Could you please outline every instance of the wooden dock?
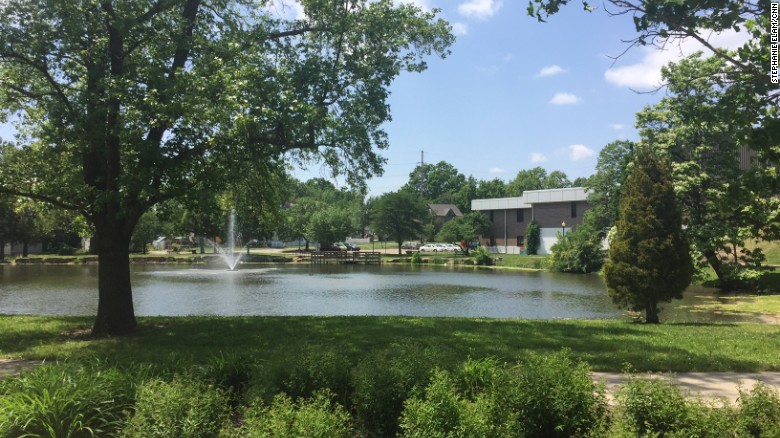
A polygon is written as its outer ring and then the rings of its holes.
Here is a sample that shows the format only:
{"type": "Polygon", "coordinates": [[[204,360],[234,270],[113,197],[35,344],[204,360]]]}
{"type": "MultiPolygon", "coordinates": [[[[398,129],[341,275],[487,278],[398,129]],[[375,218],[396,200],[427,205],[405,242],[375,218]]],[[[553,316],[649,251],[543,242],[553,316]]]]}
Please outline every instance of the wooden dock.
{"type": "Polygon", "coordinates": [[[381,252],[356,251],[352,252],[338,251],[317,251],[310,253],[311,264],[326,264],[330,263],[339,264],[381,264],[381,252]]]}

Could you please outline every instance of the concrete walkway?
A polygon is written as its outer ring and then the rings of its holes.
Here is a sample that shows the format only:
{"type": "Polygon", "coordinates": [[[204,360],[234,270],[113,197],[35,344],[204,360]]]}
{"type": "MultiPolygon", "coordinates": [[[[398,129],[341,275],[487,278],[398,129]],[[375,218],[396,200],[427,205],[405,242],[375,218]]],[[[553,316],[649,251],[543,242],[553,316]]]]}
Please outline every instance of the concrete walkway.
{"type": "MultiPolygon", "coordinates": [[[[750,391],[758,380],[780,392],[780,372],[747,373],[731,372],[704,372],[694,373],[685,372],[670,374],[638,374],[640,378],[671,378],[693,397],[697,396],[711,400],[720,398],[734,404],[739,397],[740,384],[743,391],[750,391]]],[[[594,379],[605,382],[609,394],[613,393],[617,386],[624,382],[627,378],[626,374],[606,372],[593,372],[594,379]]]]}

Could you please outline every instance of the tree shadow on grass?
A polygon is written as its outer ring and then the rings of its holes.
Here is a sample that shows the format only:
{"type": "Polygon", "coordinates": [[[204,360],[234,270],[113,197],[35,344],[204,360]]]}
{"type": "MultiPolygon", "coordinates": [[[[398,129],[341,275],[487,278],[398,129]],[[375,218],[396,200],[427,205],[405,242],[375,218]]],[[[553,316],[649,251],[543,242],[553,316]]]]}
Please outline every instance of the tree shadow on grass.
{"type": "MultiPolygon", "coordinates": [[[[85,342],[68,351],[72,358],[100,356],[123,362],[158,364],[162,362],[202,364],[221,354],[238,354],[256,361],[273,361],[291,351],[318,349],[341,353],[353,364],[366,356],[385,349],[394,344],[408,344],[433,349],[442,357],[444,368],[469,358],[495,357],[512,364],[532,352],[547,354],[569,349],[574,357],[589,363],[593,369],[603,371],[620,371],[628,364],[638,371],[760,371],[780,368],[780,360],[770,347],[780,333],[780,327],[774,329],[751,325],[685,323],[650,325],[613,321],[572,321],[394,317],[335,317],[230,317],[140,318],[142,330],[132,336],[85,342]]],[[[58,343],[69,341],[45,331],[26,330],[21,332],[26,338],[13,344],[17,353],[25,351],[22,343],[34,343],[58,352],[58,343]]],[[[0,334],[1,346],[10,340],[6,334],[0,334]]],[[[76,326],[82,319],[64,320],[76,326]]]]}

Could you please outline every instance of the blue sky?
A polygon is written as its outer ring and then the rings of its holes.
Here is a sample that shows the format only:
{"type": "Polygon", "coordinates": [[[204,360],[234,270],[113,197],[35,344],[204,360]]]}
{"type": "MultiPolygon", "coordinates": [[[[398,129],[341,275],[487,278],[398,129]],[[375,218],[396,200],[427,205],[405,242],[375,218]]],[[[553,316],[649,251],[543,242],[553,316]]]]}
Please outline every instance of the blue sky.
{"type": "MultiPolygon", "coordinates": [[[[429,70],[419,74],[403,74],[393,84],[390,102],[393,119],[386,127],[390,137],[390,149],[383,153],[388,159],[384,176],[368,181],[370,196],[396,190],[408,180],[408,175],[420,161],[422,150],[426,164],[447,161],[464,174],[480,179],[500,178],[509,182],[520,170],[540,166],[549,171],[562,170],[572,179],[593,174],[600,149],[615,139],[638,139],[634,123],[636,112],[664,97],[664,90],[652,94],[635,92],[654,90],[660,83],[660,68],[668,62],[700,49],[691,41],[669,43],[665,50],[647,47],[635,47],[615,61],[629,46],[623,41],[637,36],[630,16],[610,16],[602,9],[587,14],[576,1],[543,24],[526,14],[527,1],[463,0],[417,0],[422,8],[440,8],[442,16],[452,24],[457,40],[448,59],[429,59],[429,70]]],[[[744,40],[742,35],[727,34],[710,36],[720,45],[731,47],[744,40]]],[[[326,176],[327,172],[314,166],[306,172],[296,172],[297,177],[326,176]]]]}
{"type": "MultiPolygon", "coordinates": [[[[664,91],[640,94],[633,90],[651,90],[660,85],[660,66],[698,49],[695,43],[688,41],[669,44],[665,50],[647,47],[634,47],[617,60],[611,59],[629,48],[623,41],[637,36],[630,16],[611,17],[602,9],[587,14],[576,1],[542,24],[526,14],[527,0],[413,0],[421,9],[440,8],[442,17],[452,23],[457,39],[447,59],[430,58],[428,70],[420,74],[404,73],[392,85],[390,103],[393,120],[385,126],[390,138],[390,149],[382,153],[388,159],[384,175],[368,181],[370,196],[399,189],[408,179],[409,174],[420,161],[422,150],[426,164],[447,161],[464,174],[480,179],[500,178],[509,182],[520,170],[540,166],[549,171],[562,170],[572,179],[593,174],[599,150],[609,142],[619,139],[637,139],[634,123],[636,111],[663,98],[664,91]]],[[[733,47],[744,40],[742,34],[711,35],[718,46],[733,47]]],[[[277,0],[277,11],[283,11],[283,15],[300,16],[300,10],[292,0],[277,0]]],[[[300,179],[329,176],[326,170],[314,165],[308,169],[293,172],[300,179]]],[[[0,124],[0,137],[10,139],[11,129],[0,124]]]]}

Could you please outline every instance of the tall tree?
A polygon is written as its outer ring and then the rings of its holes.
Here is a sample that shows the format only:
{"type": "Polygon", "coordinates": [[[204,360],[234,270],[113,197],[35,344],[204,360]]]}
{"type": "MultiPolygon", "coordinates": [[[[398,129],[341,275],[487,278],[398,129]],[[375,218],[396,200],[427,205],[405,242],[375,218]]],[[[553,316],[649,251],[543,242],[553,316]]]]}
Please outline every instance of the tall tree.
{"type": "Polygon", "coordinates": [[[380,235],[390,238],[398,243],[398,253],[401,254],[401,247],[404,240],[414,239],[422,232],[423,226],[429,217],[429,211],[424,201],[419,195],[402,190],[395,192],[389,192],[372,201],[372,222],[374,230],[380,235]]]}
{"type": "Polygon", "coordinates": [[[506,195],[516,197],[522,196],[523,192],[527,190],[541,190],[546,188],[546,181],[548,177],[546,170],[537,166],[536,168],[520,170],[512,181],[509,182],[506,187],[506,195]]]}
{"type": "Polygon", "coordinates": [[[507,191],[506,184],[500,178],[495,178],[492,180],[481,180],[478,182],[476,194],[476,199],[480,199],[499,198],[507,196],[506,189],[507,191]]]}
{"type": "Polygon", "coordinates": [[[596,172],[588,181],[589,196],[588,201],[593,207],[586,212],[585,221],[591,225],[591,229],[599,233],[600,237],[604,237],[606,230],[614,226],[619,216],[621,194],[627,177],[630,170],[629,166],[635,158],[636,144],[630,141],[618,140],[608,144],[600,151],[596,167],[596,172]]]}
{"type": "Polygon", "coordinates": [[[646,323],[658,323],[660,310],[657,304],[676,298],[682,298],[682,292],[690,283],[693,271],[689,245],[682,229],[682,217],[677,205],[672,181],[671,166],[668,160],[659,158],[649,151],[640,151],[626,183],[621,202],[621,212],[616,234],[610,243],[609,258],[605,265],[604,273],[609,295],[617,306],[635,311],[644,311],[646,323]]]}
{"type": "MultiPolygon", "coordinates": [[[[760,96],[733,84],[724,84],[714,73],[729,68],[722,59],[715,57],[705,58],[695,55],[663,69],[663,75],[668,81],[671,94],[636,116],[642,137],[671,158],[674,164],[674,178],[677,195],[684,210],[685,223],[690,241],[716,273],[722,286],[731,287],[738,283],[743,267],[761,266],[762,254],[745,248],[747,239],[771,239],[779,236],[780,202],[776,196],[780,188],[777,175],[780,170],[780,154],[767,154],[760,152],[765,146],[756,146],[756,134],[765,130],[757,131],[755,125],[764,111],[760,96]]],[[[780,136],[774,140],[774,148],[780,150],[780,136]]]]}
{"type": "MultiPolygon", "coordinates": [[[[452,219],[444,223],[436,236],[436,240],[442,242],[469,242],[477,240],[479,236],[487,233],[490,228],[491,224],[486,215],[478,211],[474,211],[452,219]]],[[[468,253],[468,245],[463,249],[468,253]]]]}
{"type": "Polygon", "coordinates": [[[540,167],[536,167],[531,169],[520,170],[514,179],[506,185],[506,196],[522,196],[523,192],[529,190],[537,190],[563,188],[571,187],[571,182],[563,171],[556,170],[548,174],[546,170],[540,167]]]}
{"type": "Polygon", "coordinates": [[[127,334],[136,328],[127,250],[135,226],[142,214],[159,202],[178,197],[207,180],[211,190],[220,189],[231,179],[240,177],[230,166],[243,160],[259,163],[306,162],[319,159],[358,186],[370,175],[380,173],[383,160],[376,150],[388,147],[383,125],[389,119],[388,86],[401,71],[424,71],[424,57],[433,53],[445,55],[453,40],[448,23],[436,19],[436,11],[426,12],[407,4],[396,6],[390,1],[303,0],[305,18],[293,22],[274,18],[260,3],[249,0],[90,0],[76,3],[66,0],[10,0],[0,3],[0,112],[22,114],[21,124],[31,140],[0,165],[0,191],[39,199],[83,214],[95,228],[99,247],[99,302],[93,333],[98,336],[127,334]]]}
{"type": "Polygon", "coordinates": [[[401,188],[404,190],[417,193],[424,199],[431,203],[454,203],[456,194],[466,182],[466,177],[462,174],[452,165],[444,161],[441,161],[435,164],[430,164],[418,165],[409,175],[409,181],[401,188]]]}

